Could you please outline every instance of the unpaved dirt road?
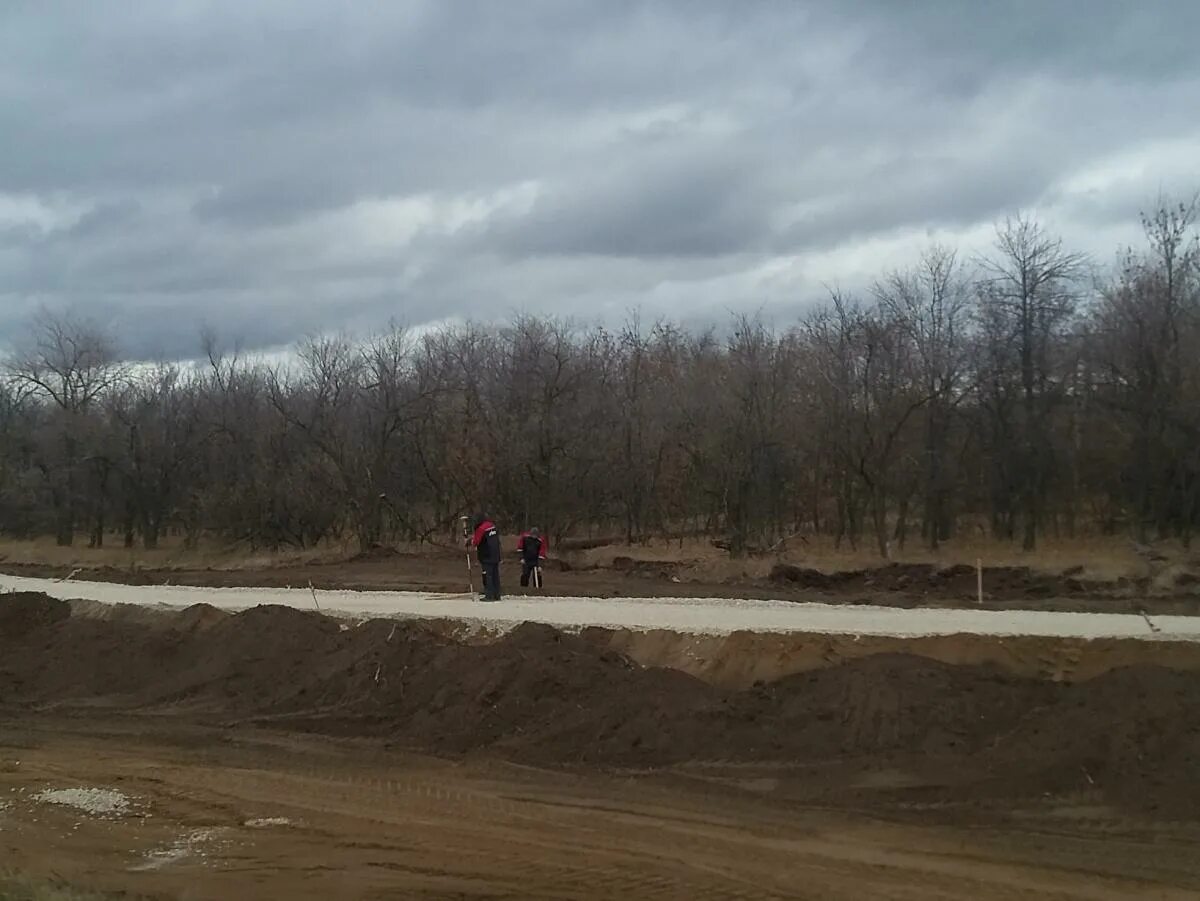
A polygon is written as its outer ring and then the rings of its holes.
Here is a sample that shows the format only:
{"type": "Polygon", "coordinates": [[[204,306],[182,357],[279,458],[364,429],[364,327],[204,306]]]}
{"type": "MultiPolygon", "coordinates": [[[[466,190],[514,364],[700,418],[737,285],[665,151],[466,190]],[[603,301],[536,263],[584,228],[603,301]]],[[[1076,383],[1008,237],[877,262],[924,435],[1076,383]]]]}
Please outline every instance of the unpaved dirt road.
{"type": "MultiPolygon", "coordinates": [[[[919,607],[977,609],[977,583],[974,568],[915,563],[826,572],[785,564],[754,570],[687,562],[634,560],[619,556],[607,563],[591,562],[576,555],[573,561],[551,559],[546,592],[565,598],[593,599],[648,598],[690,598],[745,599],[906,608],[919,607]]],[[[427,595],[460,593],[469,587],[462,552],[439,549],[405,553],[382,549],[350,558],[303,562],[283,559],[235,559],[211,568],[160,558],[156,563],[130,562],[116,567],[89,560],[86,552],[70,564],[9,560],[0,555],[0,572],[14,576],[129,584],[211,587],[301,588],[312,584],[320,591],[418,592],[427,595]]],[[[990,610],[1133,613],[1145,610],[1152,615],[1200,615],[1200,574],[1183,569],[1151,577],[1091,578],[1078,567],[1060,573],[1014,566],[993,566],[984,568],[985,607],[990,610]]],[[[509,594],[517,594],[517,567],[506,563],[501,579],[509,594]]]]}
{"type": "Polygon", "coordinates": [[[504,628],[523,622],[539,622],[562,627],[592,626],[635,629],[666,629],[696,634],[726,634],[741,630],[760,632],[795,632],[906,637],[963,634],[1007,636],[1018,635],[1069,638],[1135,638],[1200,641],[1200,616],[1158,616],[1149,618],[1134,614],[1017,610],[902,608],[717,598],[581,598],[513,596],[498,604],[481,603],[472,597],[396,591],[317,591],[307,588],[245,588],[148,585],[129,586],[110,582],[63,581],[0,575],[0,591],[37,591],[62,599],[84,599],[102,602],[185,607],[202,602],[223,609],[243,609],[264,603],[356,615],[422,618],[450,618],[504,628]]]}
{"type": "Polygon", "coordinates": [[[989,820],[953,825],[954,816],[909,809],[887,822],[853,814],[808,809],[787,800],[785,776],[680,769],[639,776],[539,770],[477,757],[454,763],[391,752],[379,745],[241,729],[194,726],[171,718],[79,714],[0,717],[0,852],[5,866],[33,876],[55,874],[90,888],[183,899],[272,898],[571,898],[708,899],[735,898],[1025,899],[1184,899],[1200,894],[1200,859],[1194,853],[1198,829],[1125,820],[1104,809],[1056,805],[988,814],[989,820]],[[39,791],[74,787],[108,788],[129,797],[128,813],[104,818],[32,800],[39,791]]]}

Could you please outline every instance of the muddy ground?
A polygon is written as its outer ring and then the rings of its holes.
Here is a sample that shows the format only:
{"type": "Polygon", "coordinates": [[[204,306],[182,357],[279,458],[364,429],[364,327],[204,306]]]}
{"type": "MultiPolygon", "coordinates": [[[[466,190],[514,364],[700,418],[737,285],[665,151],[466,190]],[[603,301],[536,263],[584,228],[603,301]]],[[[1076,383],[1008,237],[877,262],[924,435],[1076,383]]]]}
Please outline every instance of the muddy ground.
{"type": "MultiPolygon", "coordinates": [[[[885,645],[771,680],[700,678],[678,669],[644,666],[618,649],[630,636],[596,630],[573,636],[530,623],[502,636],[458,636],[442,625],[382,620],[353,625],[294,608],[264,607],[232,615],[202,605],[173,614],[116,608],[108,617],[37,594],[0,596],[0,793],[0,846],[9,865],[37,874],[53,870],[93,886],[185,897],[273,897],[725,897],[1064,898],[1189,897],[1200,891],[1200,673],[1163,666],[1154,643],[1132,643],[1119,667],[1093,673],[1021,675],[1014,667],[947,662],[885,645]],[[101,821],[31,802],[31,792],[74,785],[115,787],[140,799],[137,814],[101,821]],[[286,819],[289,825],[246,826],[255,820],[286,819]]],[[[636,649],[644,661],[655,656],[648,641],[636,649]]],[[[741,657],[734,643],[711,654],[741,657]]],[[[681,649],[659,647],[660,661],[681,649]]]]}
{"type": "MultiPolygon", "coordinates": [[[[561,597],[716,597],[884,605],[902,607],[977,607],[977,577],[973,567],[910,563],[833,572],[781,562],[772,564],[760,578],[740,573],[716,579],[706,567],[672,560],[641,560],[619,555],[599,565],[578,554],[547,562],[545,590],[561,597]]],[[[159,584],[225,587],[303,587],[311,584],[318,589],[401,590],[462,593],[469,585],[464,557],[457,551],[402,553],[384,549],[338,562],[227,567],[229,568],[76,566],[0,561],[0,572],[27,577],[64,578],[146,585],[159,584]]],[[[1148,612],[1155,615],[1200,615],[1200,576],[1183,567],[1135,578],[1103,579],[1088,575],[1080,566],[1056,573],[1015,566],[984,567],[984,606],[990,609],[1017,609],[1095,612],[1148,612]]],[[[508,593],[518,593],[519,564],[507,562],[501,576],[508,593]]]]}
{"type": "MultiPolygon", "coordinates": [[[[1085,798],[1013,806],[987,821],[956,822],[953,815],[918,806],[888,816],[812,806],[792,799],[815,774],[796,768],[696,767],[628,775],[573,768],[543,769],[482,756],[446,760],[391,751],[376,741],[337,739],[244,727],[191,725],[177,718],[108,715],[0,717],[0,851],[3,867],[129,897],[215,901],[269,899],[843,899],[1086,901],[1193,898],[1200,889],[1200,862],[1193,851],[1200,831],[1189,825],[1129,817],[1085,798]],[[93,816],[32,800],[44,787],[103,786],[129,797],[131,809],[124,816],[93,816]]],[[[863,784],[883,787],[904,781],[903,773],[881,772],[863,784]]]]}

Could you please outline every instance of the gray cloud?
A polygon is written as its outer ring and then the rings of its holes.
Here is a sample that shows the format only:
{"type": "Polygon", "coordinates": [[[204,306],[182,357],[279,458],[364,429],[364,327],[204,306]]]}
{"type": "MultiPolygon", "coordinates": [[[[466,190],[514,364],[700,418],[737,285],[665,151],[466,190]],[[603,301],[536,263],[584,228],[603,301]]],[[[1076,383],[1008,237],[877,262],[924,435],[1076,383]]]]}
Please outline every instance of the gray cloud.
{"type": "Polygon", "coordinates": [[[499,221],[484,237],[484,242],[513,255],[572,254],[620,257],[669,256],[715,256],[760,248],[771,235],[770,212],[779,199],[768,192],[761,176],[760,162],[744,147],[679,148],[674,146],[637,161],[624,157],[582,177],[553,184],[528,213],[499,221]]]}
{"type": "Polygon", "coordinates": [[[1199,5],[1176,0],[1141,9],[1113,0],[968,4],[948,0],[733,4],[707,0],[532,0],[518,4],[421,0],[364,6],[283,0],[241,5],[187,0],[138,8],[100,2],[67,9],[15,1],[0,12],[0,339],[41,303],[86,310],[110,323],[135,355],[187,355],[203,323],[253,346],[276,346],[313,331],[372,327],[394,317],[416,325],[449,317],[495,318],[520,310],[612,319],[633,308],[695,322],[746,307],[793,315],[832,277],[860,284],[886,263],[878,249],[935,231],[952,241],[1019,207],[1038,207],[1074,242],[1098,253],[1159,190],[1189,191],[1200,134],[1189,114],[1200,103],[1199,5]]]}

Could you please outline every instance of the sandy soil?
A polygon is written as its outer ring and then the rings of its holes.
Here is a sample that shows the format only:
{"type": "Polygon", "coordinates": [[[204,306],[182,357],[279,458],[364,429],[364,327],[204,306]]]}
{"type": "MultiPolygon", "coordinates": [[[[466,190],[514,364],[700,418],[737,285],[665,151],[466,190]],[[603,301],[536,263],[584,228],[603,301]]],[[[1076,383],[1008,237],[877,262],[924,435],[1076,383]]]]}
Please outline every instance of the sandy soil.
{"type": "Polygon", "coordinates": [[[1139,821],[1087,804],[1050,804],[1011,809],[970,825],[914,808],[883,819],[797,804],[779,789],[790,775],[662,772],[636,775],[537,769],[481,758],[452,762],[387,751],[376,744],[232,728],[212,729],[165,720],[24,716],[0,728],[0,842],[6,866],[34,876],[55,875],[96,889],[191,900],[241,898],[607,898],[720,899],[865,897],[887,899],[1184,899],[1200,893],[1195,827],[1139,821]],[[47,786],[110,786],[131,800],[127,815],[101,817],[29,799],[47,786]]]}

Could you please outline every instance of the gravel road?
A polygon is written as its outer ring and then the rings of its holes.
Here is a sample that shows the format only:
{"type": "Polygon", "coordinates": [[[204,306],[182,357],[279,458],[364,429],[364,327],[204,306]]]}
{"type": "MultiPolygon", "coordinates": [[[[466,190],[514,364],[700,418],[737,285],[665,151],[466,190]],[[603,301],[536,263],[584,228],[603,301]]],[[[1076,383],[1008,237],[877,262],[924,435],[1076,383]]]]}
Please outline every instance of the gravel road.
{"type": "Polygon", "coordinates": [[[1200,617],[1155,616],[1151,622],[1138,614],[915,608],[702,598],[573,598],[513,596],[498,603],[482,603],[467,596],[391,591],[316,591],[306,588],[216,588],[181,586],[130,586],[112,583],[53,580],[0,576],[1,591],[40,591],[61,599],[86,599],[100,602],[184,607],[201,602],[232,611],[269,603],[355,616],[454,619],[503,629],[528,620],[567,628],[593,626],[642,630],[659,629],[701,634],[727,634],[734,631],[797,632],[908,637],[967,633],[972,634],[1200,641],[1200,617]]]}

